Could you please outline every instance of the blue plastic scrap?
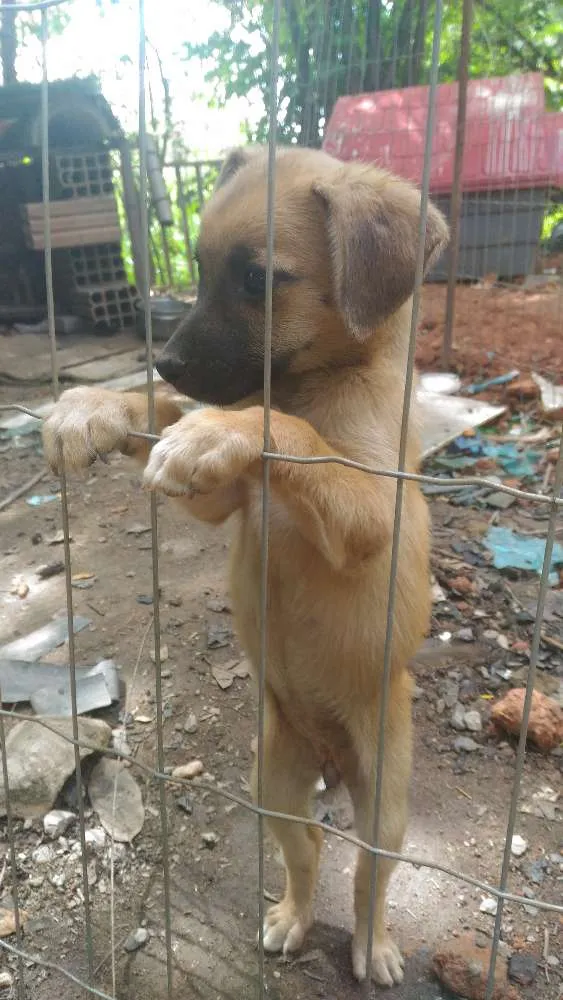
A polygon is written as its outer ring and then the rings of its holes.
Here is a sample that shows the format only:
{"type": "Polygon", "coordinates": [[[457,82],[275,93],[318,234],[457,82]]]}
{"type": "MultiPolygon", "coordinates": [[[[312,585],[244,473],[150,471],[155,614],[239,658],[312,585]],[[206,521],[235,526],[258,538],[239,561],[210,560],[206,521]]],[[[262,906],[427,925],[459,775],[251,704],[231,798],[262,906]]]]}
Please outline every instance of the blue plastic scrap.
{"type": "Polygon", "coordinates": [[[497,445],[490,442],[480,434],[469,436],[461,435],[453,441],[451,448],[455,457],[451,458],[446,457],[439,460],[441,464],[455,468],[460,468],[474,464],[477,459],[482,456],[493,458],[508,476],[513,476],[521,479],[531,477],[536,474],[538,465],[542,456],[541,452],[530,449],[521,450],[516,443],[508,442],[497,445]]]}
{"type": "Polygon", "coordinates": [[[518,370],[513,370],[509,372],[489,379],[480,383],[475,383],[464,388],[464,392],[471,395],[479,393],[493,387],[505,385],[516,379],[520,373],[518,370]]]}
{"type": "MultiPolygon", "coordinates": [[[[497,569],[516,568],[540,573],[543,565],[546,543],[545,539],[519,535],[510,528],[495,526],[491,526],[484,538],[484,544],[493,554],[493,564],[497,569]]],[[[558,543],[554,543],[550,567],[550,571],[563,564],[563,546],[558,543]]],[[[555,573],[550,578],[550,582],[557,583],[557,577],[555,573]]]]}

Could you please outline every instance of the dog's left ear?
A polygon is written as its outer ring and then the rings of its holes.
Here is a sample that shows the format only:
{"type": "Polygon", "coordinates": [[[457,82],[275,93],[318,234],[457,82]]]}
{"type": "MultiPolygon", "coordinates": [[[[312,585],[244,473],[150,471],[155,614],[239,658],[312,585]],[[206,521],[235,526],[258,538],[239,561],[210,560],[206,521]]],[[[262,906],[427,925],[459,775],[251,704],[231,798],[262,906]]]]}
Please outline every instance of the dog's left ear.
{"type": "MultiPolygon", "coordinates": [[[[421,201],[419,191],[411,184],[376,170],[364,170],[355,178],[344,168],[336,178],[314,184],[314,192],[321,200],[326,213],[336,302],[351,333],[359,340],[367,339],[379,322],[391,315],[408,299],[414,289],[421,201]]],[[[448,241],[448,227],[442,214],[429,202],[425,237],[424,266],[425,275],[437,260],[448,241]]]]}
{"type": "Polygon", "coordinates": [[[215,186],[215,192],[221,188],[249,162],[263,154],[262,146],[253,146],[251,147],[238,147],[231,150],[227,155],[221,167],[215,186]]]}

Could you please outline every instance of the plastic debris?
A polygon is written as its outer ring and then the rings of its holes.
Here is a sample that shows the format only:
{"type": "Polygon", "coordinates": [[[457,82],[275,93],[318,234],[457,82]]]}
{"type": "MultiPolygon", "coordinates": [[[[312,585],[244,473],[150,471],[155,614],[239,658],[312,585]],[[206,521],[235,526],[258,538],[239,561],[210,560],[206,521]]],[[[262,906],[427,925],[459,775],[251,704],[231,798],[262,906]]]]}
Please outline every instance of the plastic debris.
{"type": "Polygon", "coordinates": [[[27,504],[33,507],[37,507],[60,499],[60,494],[44,494],[43,495],[37,494],[31,496],[26,499],[27,504]]]}
{"type": "MultiPolygon", "coordinates": [[[[29,634],[0,647],[0,658],[21,660],[34,662],[47,653],[64,643],[68,638],[68,622],[66,617],[55,620],[29,634]]],[[[81,616],[73,616],[73,629],[75,635],[91,624],[91,620],[81,616]]]]}
{"type": "Polygon", "coordinates": [[[520,373],[519,370],[513,370],[509,372],[484,381],[480,383],[475,383],[465,388],[465,393],[472,395],[479,393],[493,387],[501,386],[513,381],[518,377],[520,373]]]}
{"type": "MultiPolygon", "coordinates": [[[[541,538],[519,535],[510,528],[495,526],[491,526],[483,540],[484,544],[493,554],[493,564],[497,569],[516,568],[541,573],[545,552],[546,540],[541,538]]],[[[553,546],[550,571],[563,564],[563,546],[556,542],[553,546]]],[[[556,583],[556,578],[549,582],[556,583]]]]}
{"type": "MultiPolygon", "coordinates": [[[[0,689],[3,703],[10,704],[29,701],[36,712],[40,714],[68,717],[72,715],[71,691],[68,665],[60,665],[39,661],[26,661],[0,656],[0,689]]],[[[108,706],[119,699],[119,678],[116,665],[112,660],[102,660],[93,667],[76,669],[76,690],[78,715],[108,706]]]]}
{"type": "Polygon", "coordinates": [[[557,421],[563,418],[563,385],[555,385],[536,373],[532,373],[532,377],[540,390],[542,411],[546,418],[557,421]]]}

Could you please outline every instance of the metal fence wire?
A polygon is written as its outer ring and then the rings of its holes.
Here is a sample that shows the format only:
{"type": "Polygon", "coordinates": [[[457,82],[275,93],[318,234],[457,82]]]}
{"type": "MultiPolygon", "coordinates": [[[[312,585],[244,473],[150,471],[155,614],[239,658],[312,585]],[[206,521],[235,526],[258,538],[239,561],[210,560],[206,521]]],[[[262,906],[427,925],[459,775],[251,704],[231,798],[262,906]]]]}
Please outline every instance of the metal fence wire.
{"type": "MultiPolygon", "coordinates": [[[[424,139],[424,166],[421,181],[422,195],[416,275],[397,467],[392,469],[374,468],[336,456],[308,459],[272,451],[270,437],[272,309],[275,183],[275,152],[278,139],[278,97],[284,72],[280,44],[282,4],[277,0],[271,5],[271,23],[263,26],[268,33],[269,72],[266,320],[264,334],[264,414],[260,623],[261,633],[258,697],[258,790],[257,803],[201,780],[199,788],[238,804],[256,816],[258,831],[258,902],[259,924],[257,998],[266,999],[264,936],[264,819],[268,817],[319,827],[324,833],[360,847],[372,855],[367,965],[369,969],[379,857],[444,873],[451,878],[484,891],[497,900],[486,997],[491,1000],[505,901],[526,906],[528,898],[507,891],[510,856],[526,750],[526,740],[557,519],[563,505],[563,447],[560,443],[551,493],[539,494],[492,482],[496,490],[550,508],[526,687],[523,724],[520,731],[499,881],[496,886],[432,860],[384,850],[378,844],[385,727],[393,638],[395,592],[404,482],[436,483],[453,481],[405,472],[405,458],[414,368],[416,330],[423,277],[425,239],[443,17],[443,0],[436,0],[433,16],[432,50],[427,61],[428,108],[424,139]],[[269,474],[271,463],[282,461],[302,464],[337,463],[363,471],[366,475],[393,477],[397,482],[386,626],[383,691],[379,714],[379,748],[373,792],[375,821],[370,844],[322,822],[267,810],[263,805],[264,718],[267,636],[268,529],[270,496],[269,474]]],[[[70,515],[65,468],[60,475],[64,545],[73,736],[78,793],[82,898],[87,976],[85,982],[60,964],[25,949],[18,886],[17,844],[10,798],[4,725],[11,712],[0,710],[0,737],[3,778],[7,794],[6,807],[16,945],[0,938],[0,949],[18,958],[15,990],[18,1000],[27,998],[26,971],[29,962],[58,972],[76,985],[80,995],[117,1000],[116,952],[112,854],[111,932],[112,994],[100,989],[94,951],[85,832],[84,801],[81,791],[80,747],[78,722],[74,636],[70,515]]],[[[162,851],[164,937],[166,948],[166,995],[172,998],[174,963],[167,811],[167,787],[171,779],[165,768],[159,588],[158,510],[155,495],[151,492],[150,509],[157,744],[153,769],[135,760],[131,764],[158,781],[162,851]]],[[[369,24],[372,59],[363,58],[357,68],[352,50],[331,73],[319,66],[302,116],[306,140],[315,145],[314,124],[323,118],[314,102],[328,113],[337,74],[360,72],[359,82],[377,87],[383,75],[390,86],[396,81],[411,82],[414,68],[423,59],[414,42],[407,67],[399,67],[397,34],[402,28],[398,18],[387,60],[382,57],[377,24],[369,24]]],[[[47,0],[41,3],[13,5],[16,11],[40,11],[43,67],[42,90],[42,165],[45,259],[49,332],[52,354],[52,387],[55,400],[59,394],[59,385],[52,273],[49,184],[48,8],[60,5],[65,0],[47,0]]],[[[139,138],[144,288],[150,287],[150,271],[147,206],[147,165],[145,0],[138,1],[139,99],[139,138]]],[[[145,307],[149,414],[149,440],[156,441],[154,414],[153,349],[151,310],[145,307]]],[[[329,26],[316,26],[324,31],[327,60],[332,52],[330,32],[339,30],[336,20],[337,5],[329,4],[329,26]]],[[[533,898],[535,908],[563,915],[563,906],[533,898]]],[[[455,487],[488,484],[483,477],[468,476],[455,480],[455,487]]],[[[369,977],[359,990],[365,999],[372,994],[369,977]]],[[[51,728],[47,720],[30,716],[36,725],[51,728]]],[[[465,1],[465,26],[470,25],[470,7],[465,1]]]]}

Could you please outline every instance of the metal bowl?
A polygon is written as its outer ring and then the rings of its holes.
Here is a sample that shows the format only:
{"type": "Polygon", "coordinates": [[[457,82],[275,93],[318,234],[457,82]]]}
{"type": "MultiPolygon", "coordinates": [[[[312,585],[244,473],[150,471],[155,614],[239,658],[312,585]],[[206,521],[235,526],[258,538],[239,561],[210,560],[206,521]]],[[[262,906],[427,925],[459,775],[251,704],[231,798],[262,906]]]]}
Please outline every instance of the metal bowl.
{"type": "MultiPolygon", "coordinates": [[[[152,330],[153,340],[163,342],[168,340],[191,308],[191,303],[179,300],[166,296],[160,296],[149,299],[149,305],[152,322],[152,330]]],[[[140,299],[136,306],[136,331],[144,341],[146,337],[146,320],[144,303],[140,299]]]]}

